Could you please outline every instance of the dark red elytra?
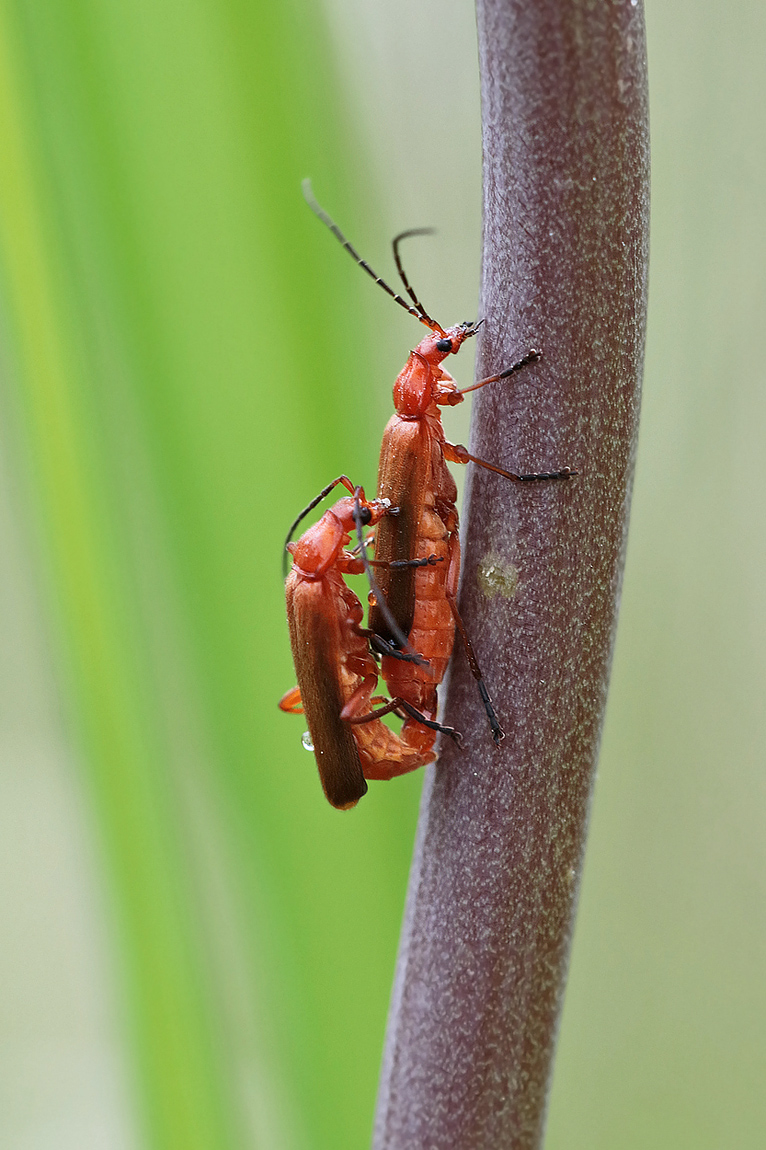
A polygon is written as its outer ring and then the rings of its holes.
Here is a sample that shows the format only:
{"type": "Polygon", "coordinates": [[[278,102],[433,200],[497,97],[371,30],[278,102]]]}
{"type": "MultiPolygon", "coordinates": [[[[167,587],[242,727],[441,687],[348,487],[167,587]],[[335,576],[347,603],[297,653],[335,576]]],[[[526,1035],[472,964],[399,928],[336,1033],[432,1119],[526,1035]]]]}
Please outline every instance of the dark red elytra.
{"type": "Polygon", "coordinates": [[[418,745],[407,730],[398,735],[380,721],[383,714],[394,711],[416,724],[429,721],[404,700],[373,697],[380,673],[369,647],[369,632],[362,628],[363,610],[359,599],[347,585],[343,576],[363,573],[366,562],[347,548],[355,528],[373,527],[391,510],[387,500],[366,500],[363,492],[342,475],[323,494],[341,482],[354,496],[342,498],[295,542],[287,545],[294,561],[286,582],[286,603],[292,650],[298,685],[284,695],[279,705],[284,712],[304,713],[322,784],[328,801],[337,809],[350,809],[367,791],[366,779],[388,779],[412,771],[436,758],[433,752],[418,745]]]}

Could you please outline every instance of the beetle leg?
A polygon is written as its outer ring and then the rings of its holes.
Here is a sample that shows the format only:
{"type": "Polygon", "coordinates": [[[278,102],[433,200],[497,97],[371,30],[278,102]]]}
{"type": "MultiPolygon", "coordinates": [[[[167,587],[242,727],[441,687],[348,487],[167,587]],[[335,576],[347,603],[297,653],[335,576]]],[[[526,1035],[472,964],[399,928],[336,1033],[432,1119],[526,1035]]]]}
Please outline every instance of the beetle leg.
{"type": "Polygon", "coordinates": [[[508,377],[529,365],[539,361],[542,357],[542,352],[537,349],[530,349],[528,353],[518,361],[502,372],[479,381],[472,385],[458,390],[459,398],[453,399],[448,398],[446,402],[453,404],[461,401],[465,394],[478,389],[488,384],[496,382],[508,377]]]}
{"type": "Polygon", "coordinates": [[[457,529],[450,536],[449,551],[450,564],[445,589],[445,594],[464,647],[471,671],[476,681],[492,732],[493,739],[497,745],[505,736],[497,718],[491,699],[488,692],[471,643],[458,610],[456,601],[460,568],[460,543],[457,529]]]}
{"type": "Polygon", "coordinates": [[[403,711],[408,716],[429,729],[445,734],[461,745],[461,734],[453,728],[429,719],[405,700],[401,698],[395,698],[365,714],[349,717],[342,715],[349,722],[353,724],[363,724],[380,718],[392,712],[404,718],[403,711]]]}
{"type": "Polygon", "coordinates": [[[394,702],[413,719],[424,726],[430,729],[449,736],[456,742],[459,747],[462,747],[462,736],[456,729],[429,719],[408,702],[400,698],[391,701],[394,702]]]}
{"type": "Polygon", "coordinates": [[[390,700],[376,707],[372,710],[363,714],[356,714],[349,716],[341,714],[350,724],[357,725],[365,724],[371,722],[391,713],[398,713],[400,700],[390,700]]]}
{"type": "Polygon", "coordinates": [[[434,399],[437,404],[455,406],[463,401],[462,391],[458,386],[456,381],[449,372],[440,367],[434,371],[434,399]]]}
{"type": "Polygon", "coordinates": [[[416,653],[409,653],[393,646],[390,642],[370,629],[363,633],[368,636],[372,650],[377,654],[390,657],[404,662],[408,662],[427,668],[431,665],[421,656],[416,653]]]}
{"type": "MultiPolygon", "coordinates": [[[[404,560],[382,560],[368,559],[369,566],[396,570],[408,568],[420,568],[428,566],[434,566],[440,562],[444,561],[444,557],[433,554],[426,557],[404,560]]],[[[338,570],[345,574],[364,574],[365,568],[358,548],[356,552],[344,551],[337,561],[336,565],[338,570]]]]}
{"type": "Polygon", "coordinates": [[[280,709],[288,713],[302,714],[304,710],[301,699],[300,689],[296,686],[287,692],[279,701],[278,705],[280,709]]]}
{"type": "Polygon", "coordinates": [[[570,479],[578,474],[576,470],[567,467],[555,472],[518,474],[504,470],[469,453],[463,445],[449,443],[445,441],[443,445],[444,457],[451,462],[465,464],[473,462],[489,471],[496,473],[508,479],[518,482],[561,480],[570,479]]]}
{"type": "Polygon", "coordinates": [[[359,711],[367,705],[371,695],[378,681],[378,674],[374,672],[365,676],[362,682],[356,689],[345,704],[340,714],[342,720],[351,722],[358,721],[356,717],[359,711]]]}
{"type": "Polygon", "coordinates": [[[396,570],[408,568],[416,568],[430,566],[434,566],[438,563],[444,561],[444,556],[439,556],[432,554],[426,557],[407,560],[370,560],[370,565],[375,567],[388,568],[392,570],[396,570]]]}
{"type": "Polygon", "coordinates": [[[498,745],[505,738],[505,734],[500,725],[475,655],[473,648],[458,610],[454,596],[448,593],[447,598],[454,617],[457,629],[461,637],[471,671],[476,682],[485,710],[495,744],[498,745]]]}

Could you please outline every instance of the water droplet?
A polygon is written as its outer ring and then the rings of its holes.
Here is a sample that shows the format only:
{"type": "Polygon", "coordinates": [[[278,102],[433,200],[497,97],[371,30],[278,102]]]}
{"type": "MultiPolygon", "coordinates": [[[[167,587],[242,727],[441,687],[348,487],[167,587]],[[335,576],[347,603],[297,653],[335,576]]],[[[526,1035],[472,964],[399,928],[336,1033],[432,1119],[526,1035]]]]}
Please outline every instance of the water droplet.
{"type": "Polygon", "coordinates": [[[303,748],[310,752],[314,752],[314,746],[309,732],[305,731],[301,737],[301,741],[303,748]]]}

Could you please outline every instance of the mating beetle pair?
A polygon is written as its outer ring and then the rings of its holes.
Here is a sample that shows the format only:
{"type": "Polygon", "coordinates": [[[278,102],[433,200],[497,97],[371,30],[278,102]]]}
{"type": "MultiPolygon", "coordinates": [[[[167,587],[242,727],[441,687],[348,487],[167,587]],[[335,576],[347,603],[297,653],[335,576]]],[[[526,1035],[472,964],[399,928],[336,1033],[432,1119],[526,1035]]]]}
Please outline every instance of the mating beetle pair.
{"type": "Polygon", "coordinates": [[[461,403],[466,393],[510,376],[541,357],[534,349],[506,370],[461,390],[440,364],[478,330],[479,324],[464,323],[445,330],[427,314],[406,278],[399,254],[400,241],[423,231],[401,233],[393,242],[395,264],[411,304],[391,289],[360,256],[314,199],[307,181],[303,190],[310,207],[363,269],[401,306],[431,330],[411,353],[393,388],[395,411],[384,432],[379,465],[377,498],[369,501],[344,475],[328,486],[298,518],[290,531],[339,482],[350,492],[288,548],[294,561],[286,586],[288,619],[298,685],[280,700],[282,710],[304,712],[326,796],[333,806],[347,810],[367,791],[366,779],[391,779],[435,760],[435,735],[440,731],[458,739],[457,732],[437,722],[437,687],[444,677],[458,629],[497,744],[504,736],[456,605],[460,566],[456,486],[446,462],[474,463],[518,483],[569,479],[577,473],[569,467],[550,473],[515,474],[472,456],[464,447],[446,441],[439,407],[461,403]],[[362,628],[363,611],[359,600],[342,576],[367,570],[373,588],[367,629],[362,628]],[[405,720],[398,736],[379,719],[392,710],[405,720]],[[375,526],[375,559],[368,561],[362,529],[375,526]],[[379,674],[384,677],[391,699],[373,696],[379,674]],[[354,528],[359,540],[358,554],[347,549],[354,528]],[[373,653],[381,658],[380,672],[373,653]]]}

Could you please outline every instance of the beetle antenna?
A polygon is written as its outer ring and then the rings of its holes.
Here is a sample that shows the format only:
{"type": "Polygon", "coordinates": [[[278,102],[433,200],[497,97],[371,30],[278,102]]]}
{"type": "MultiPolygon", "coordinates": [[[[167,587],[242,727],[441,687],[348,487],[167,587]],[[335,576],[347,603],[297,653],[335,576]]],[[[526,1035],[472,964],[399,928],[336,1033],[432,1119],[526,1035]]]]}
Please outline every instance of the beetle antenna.
{"type": "Polygon", "coordinates": [[[305,179],[302,183],[302,189],[304,197],[309,207],[320,220],[332,233],[359,266],[388,294],[402,307],[409,313],[432,330],[438,331],[443,334],[441,326],[427,316],[422,309],[411,306],[385,282],[359,254],[347,239],[332,219],[322,208],[314,197],[310,179],[305,179]]]}
{"type": "Polygon", "coordinates": [[[400,646],[401,650],[407,653],[409,661],[422,666],[430,666],[429,662],[417,653],[411,646],[408,640],[398,625],[386,602],[374,576],[367,552],[363,532],[363,526],[360,501],[361,488],[356,488],[354,495],[354,517],[359,545],[359,551],[372,592],[375,597],[377,606],[386,622],[393,637],[400,646]]]}
{"type": "Polygon", "coordinates": [[[399,245],[402,240],[412,237],[436,234],[434,228],[420,228],[405,231],[397,235],[392,242],[394,258],[399,276],[410,298],[425,321],[432,325],[432,330],[436,330],[439,326],[429,316],[411,286],[402,264],[399,252],[399,245]]]}

